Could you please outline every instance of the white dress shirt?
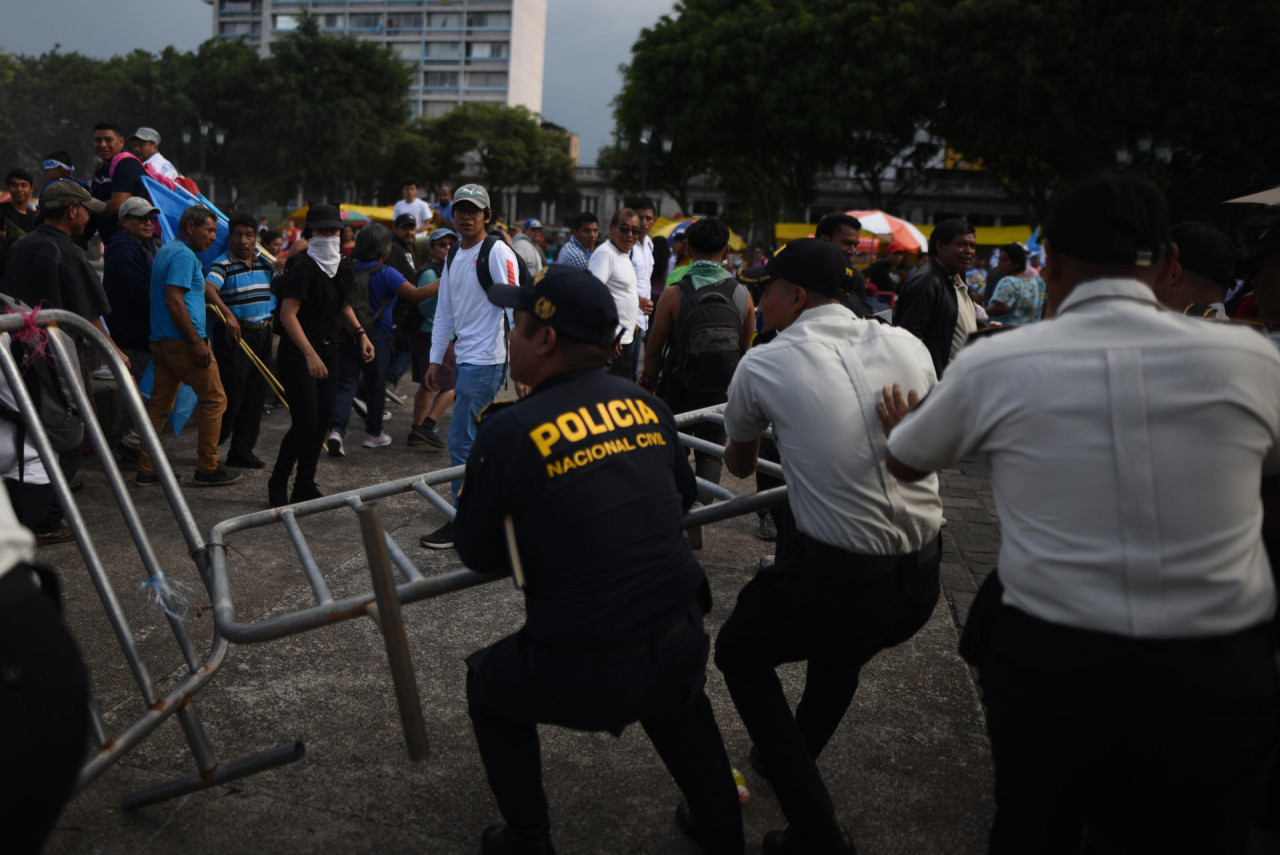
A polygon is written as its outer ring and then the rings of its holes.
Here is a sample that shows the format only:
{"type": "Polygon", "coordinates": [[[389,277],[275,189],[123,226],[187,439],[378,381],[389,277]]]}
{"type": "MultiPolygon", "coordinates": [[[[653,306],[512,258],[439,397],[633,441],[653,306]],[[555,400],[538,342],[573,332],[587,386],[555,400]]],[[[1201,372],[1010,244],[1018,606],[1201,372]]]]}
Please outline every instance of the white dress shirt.
{"type": "Polygon", "coordinates": [[[918,471],[934,471],[977,451],[990,455],[992,489],[1003,528],[999,570],[1006,590],[1003,602],[1052,623],[1140,638],[1173,638],[1224,634],[1266,622],[1274,612],[1276,595],[1261,537],[1260,477],[1280,472],[1280,353],[1253,331],[1186,317],[1159,307],[1149,286],[1130,279],[1100,279],[1076,286],[1052,319],[964,348],[929,397],[895,429],[888,445],[895,458],[918,471]]]}
{"type": "Polygon", "coordinates": [[[149,166],[158,173],[173,180],[181,176],[175,166],[158,151],[144,162],[144,166],[149,166]]]}
{"type": "MultiPolygon", "coordinates": [[[[631,260],[636,272],[637,281],[636,286],[637,304],[640,299],[650,300],[652,292],[652,275],[655,263],[653,252],[653,240],[647,235],[638,239],[631,254],[631,260]]],[[[648,328],[649,316],[637,311],[637,324],[643,332],[648,328]]]]}
{"type": "MultiPolygon", "coordinates": [[[[442,273],[433,330],[443,334],[432,336],[430,363],[442,364],[450,339],[449,331],[457,332],[455,351],[457,364],[488,365],[506,364],[507,355],[503,317],[505,311],[509,325],[514,325],[514,312],[500,308],[489,301],[475,271],[482,242],[468,249],[459,248],[451,263],[446,265],[442,273]]],[[[489,256],[489,269],[494,284],[518,285],[518,269],[515,254],[502,240],[493,243],[489,256]]]]}
{"type": "Polygon", "coordinates": [[[619,329],[622,333],[621,342],[625,346],[633,340],[638,310],[636,271],[627,253],[622,252],[611,240],[605,240],[592,252],[588,268],[591,273],[608,287],[615,301],[619,318],[619,329]]]}
{"type": "Polygon", "coordinates": [[[725,411],[725,431],[734,441],[751,442],[772,422],[797,528],[818,541],[861,554],[894,555],[917,551],[936,536],[941,526],[942,507],[934,474],[916,483],[902,482],[890,475],[885,468],[885,439],[876,409],[883,386],[896,383],[925,392],[937,382],[931,358],[922,342],[907,331],[858,318],[840,304],[808,309],[773,341],[747,351],[733,375],[725,411]]]}

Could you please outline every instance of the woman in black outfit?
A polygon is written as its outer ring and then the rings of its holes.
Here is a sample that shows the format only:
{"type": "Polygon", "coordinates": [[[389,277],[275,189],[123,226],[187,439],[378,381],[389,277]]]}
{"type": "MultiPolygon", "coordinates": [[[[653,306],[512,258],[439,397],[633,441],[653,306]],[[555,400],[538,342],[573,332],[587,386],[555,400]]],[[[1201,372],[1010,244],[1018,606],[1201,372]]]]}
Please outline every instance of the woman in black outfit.
{"type": "Polygon", "coordinates": [[[374,358],[374,348],[356,318],[348,297],[354,284],[350,263],[341,264],[340,235],[342,224],[337,205],[311,205],[304,235],[308,240],[307,254],[288,266],[280,286],[280,320],[284,330],[277,355],[278,374],[290,409],[291,427],[282,440],[269,483],[269,504],[273,507],[318,498],[323,495],[314,482],[316,469],[336,397],[338,338],[344,327],[351,332],[366,362],[374,358]],[[288,481],[296,462],[298,471],[291,496],[288,492],[288,481]]]}

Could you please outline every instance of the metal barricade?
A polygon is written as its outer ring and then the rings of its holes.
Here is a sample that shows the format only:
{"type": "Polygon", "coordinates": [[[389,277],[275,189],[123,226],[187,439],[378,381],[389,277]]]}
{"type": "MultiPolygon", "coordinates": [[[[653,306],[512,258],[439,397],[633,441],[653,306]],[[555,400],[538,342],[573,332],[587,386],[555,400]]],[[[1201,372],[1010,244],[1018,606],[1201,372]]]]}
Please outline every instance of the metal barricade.
{"type": "MultiPolygon", "coordinates": [[[[96,702],[90,705],[91,732],[99,750],[83,765],[77,780],[77,791],[88,785],[155,730],[164,720],[176,714],[196,764],[197,772],[124,797],[124,807],[135,808],[239,778],[299,759],[305,751],[300,743],[285,745],[246,758],[220,763],[215,756],[194,703],[194,696],[208,683],[227,655],[228,641],[215,629],[209,651],[198,652],[181,620],[165,612],[188,673],[176,688],[163,695],[148,669],[98,551],[22,377],[21,369],[8,348],[0,348],[0,367],[23,417],[28,440],[36,447],[114,633],[140,692],[146,711],[116,734],[110,733],[96,702]]],[[[189,551],[207,588],[210,570],[206,546],[149,419],[129,371],[109,340],[89,322],[69,311],[41,310],[35,318],[39,327],[63,328],[92,346],[111,369],[130,418],[154,464],[163,491],[189,551]]],[[[50,354],[73,395],[75,405],[85,419],[86,439],[98,452],[99,461],[149,580],[160,580],[165,572],[147,535],[121,472],[108,448],[107,439],[75,366],[80,358],[57,336],[48,336],[50,354]]],[[[17,333],[27,322],[21,314],[0,315],[0,332],[17,333]]]]}
{"type": "MultiPolygon", "coordinates": [[[[357,513],[376,500],[414,492],[452,521],[456,511],[446,499],[432,488],[461,477],[465,467],[458,466],[357,489],[285,507],[247,514],[219,522],[210,531],[211,592],[216,624],[222,636],[235,643],[261,643],[367,615],[375,597],[372,591],[335,601],[298,523],[301,518],[347,508],[357,513]],[[284,614],[253,620],[238,619],[233,600],[227,560],[228,539],[237,532],[283,523],[313,595],[314,604],[284,614]]],[[[383,534],[392,562],[403,578],[395,587],[401,605],[506,578],[506,574],[483,574],[464,568],[425,577],[389,534],[383,534]]],[[[750,494],[740,494],[699,478],[698,488],[722,500],[690,511],[683,519],[687,529],[780,505],[786,500],[786,486],[750,494]]],[[[686,427],[704,419],[721,421],[723,405],[676,415],[677,427],[686,427]]],[[[681,444],[722,457],[724,447],[680,432],[681,444]]],[[[761,460],[758,468],[781,479],[782,473],[778,464],[761,460]]]]}

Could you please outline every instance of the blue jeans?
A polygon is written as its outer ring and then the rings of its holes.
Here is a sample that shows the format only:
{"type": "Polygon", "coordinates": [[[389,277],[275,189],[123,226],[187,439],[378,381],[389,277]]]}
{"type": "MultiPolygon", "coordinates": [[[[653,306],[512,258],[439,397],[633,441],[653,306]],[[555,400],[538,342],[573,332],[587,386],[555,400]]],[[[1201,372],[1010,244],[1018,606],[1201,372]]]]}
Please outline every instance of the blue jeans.
{"type": "Polygon", "coordinates": [[[330,427],[345,437],[356,392],[359,388],[367,407],[366,432],[374,436],[381,434],[385,401],[384,383],[390,354],[390,343],[388,333],[375,327],[367,332],[375,350],[375,357],[370,363],[364,363],[359,350],[353,343],[342,341],[339,346],[337,393],[330,427]],[[363,384],[360,378],[362,368],[364,373],[363,384]]]}
{"type": "MultiPolygon", "coordinates": [[[[451,461],[454,466],[465,464],[476,435],[477,418],[484,407],[493,401],[505,377],[505,364],[491,365],[458,364],[455,389],[456,395],[448,435],[448,445],[451,461]]],[[[459,479],[451,482],[453,505],[457,506],[457,496],[463,480],[459,479]]]]}

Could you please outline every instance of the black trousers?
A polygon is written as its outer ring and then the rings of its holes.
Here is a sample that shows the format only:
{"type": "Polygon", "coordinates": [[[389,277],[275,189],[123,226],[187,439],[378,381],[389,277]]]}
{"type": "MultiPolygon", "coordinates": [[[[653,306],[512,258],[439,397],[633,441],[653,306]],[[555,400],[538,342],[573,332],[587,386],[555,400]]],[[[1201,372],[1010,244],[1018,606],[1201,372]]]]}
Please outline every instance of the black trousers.
{"type": "MultiPolygon", "coordinates": [[[[220,428],[219,445],[231,439],[229,454],[241,458],[251,455],[258,439],[261,419],[268,389],[267,381],[236,342],[227,335],[226,326],[215,320],[211,339],[227,401],[220,428]]],[[[264,364],[270,366],[273,336],[269,325],[261,328],[242,328],[242,338],[264,364]]]]}
{"type": "Polygon", "coordinates": [[[980,673],[996,770],[996,815],[990,838],[991,853],[1078,853],[1085,834],[1096,851],[1135,853],[1243,853],[1259,783],[1277,744],[1278,691],[1273,641],[1267,625],[1221,637],[1179,640],[1141,640],[1052,624],[1005,605],[995,621],[990,649],[980,673]]]}
{"type": "Polygon", "coordinates": [[[621,351],[617,357],[610,361],[606,367],[606,372],[611,375],[622,377],[629,380],[635,381],[635,361],[633,357],[632,345],[629,343],[622,346],[621,351]]]}
{"type": "Polygon", "coordinates": [[[3,833],[4,851],[24,855],[38,854],[72,792],[75,777],[84,756],[88,731],[88,676],[78,650],[59,613],[55,601],[31,585],[33,572],[21,563],[0,577],[0,731],[5,738],[0,775],[0,829],[3,833]]]}
{"type": "Polygon", "coordinates": [[[277,360],[278,377],[284,390],[291,418],[291,426],[282,439],[270,480],[282,488],[286,488],[290,474],[297,465],[296,485],[313,485],[320,452],[323,446],[334,405],[337,383],[337,343],[313,341],[312,345],[327,367],[329,375],[323,379],[312,378],[307,369],[305,356],[286,334],[281,340],[277,360]]]}
{"type": "MultiPolygon", "coordinates": [[[[725,403],[728,395],[724,392],[695,392],[672,387],[660,389],[660,396],[671,408],[674,413],[680,413],[725,403]]],[[[722,460],[714,455],[700,451],[694,451],[695,472],[697,476],[713,483],[719,484],[722,470],[722,460]]],[[[707,421],[703,421],[682,429],[698,438],[721,445],[725,445],[726,435],[724,427],[707,421]]],[[[700,501],[708,501],[711,497],[700,495],[700,501]]]]}
{"type": "Polygon", "coordinates": [[[549,810],[543,786],[537,723],[549,723],[586,731],[608,730],[618,736],[629,723],[639,721],[688,802],[696,821],[720,840],[727,851],[742,851],[744,840],[740,804],[729,761],[704,688],[709,639],[697,617],[671,640],[639,655],[612,662],[607,653],[559,652],[532,644],[522,631],[468,657],[467,694],[470,714],[482,760],[502,816],[515,829],[535,828],[548,822],[549,810]]]}
{"type": "Polygon", "coordinates": [[[716,642],[715,659],[746,728],[759,751],[789,826],[805,834],[821,835],[835,829],[835,808],[815,762],[841,721],[857,689],[861,667],[878,652],[908,639],[928,621],[938,598],[940,553],[935,540],[925,551],[899,556],[859,555],[800,536],[796,555],[755,576],[743,589],[716,642]],[[775,669],[781,663],[808,660],[806,686],[793,715],[775,669]]]}

